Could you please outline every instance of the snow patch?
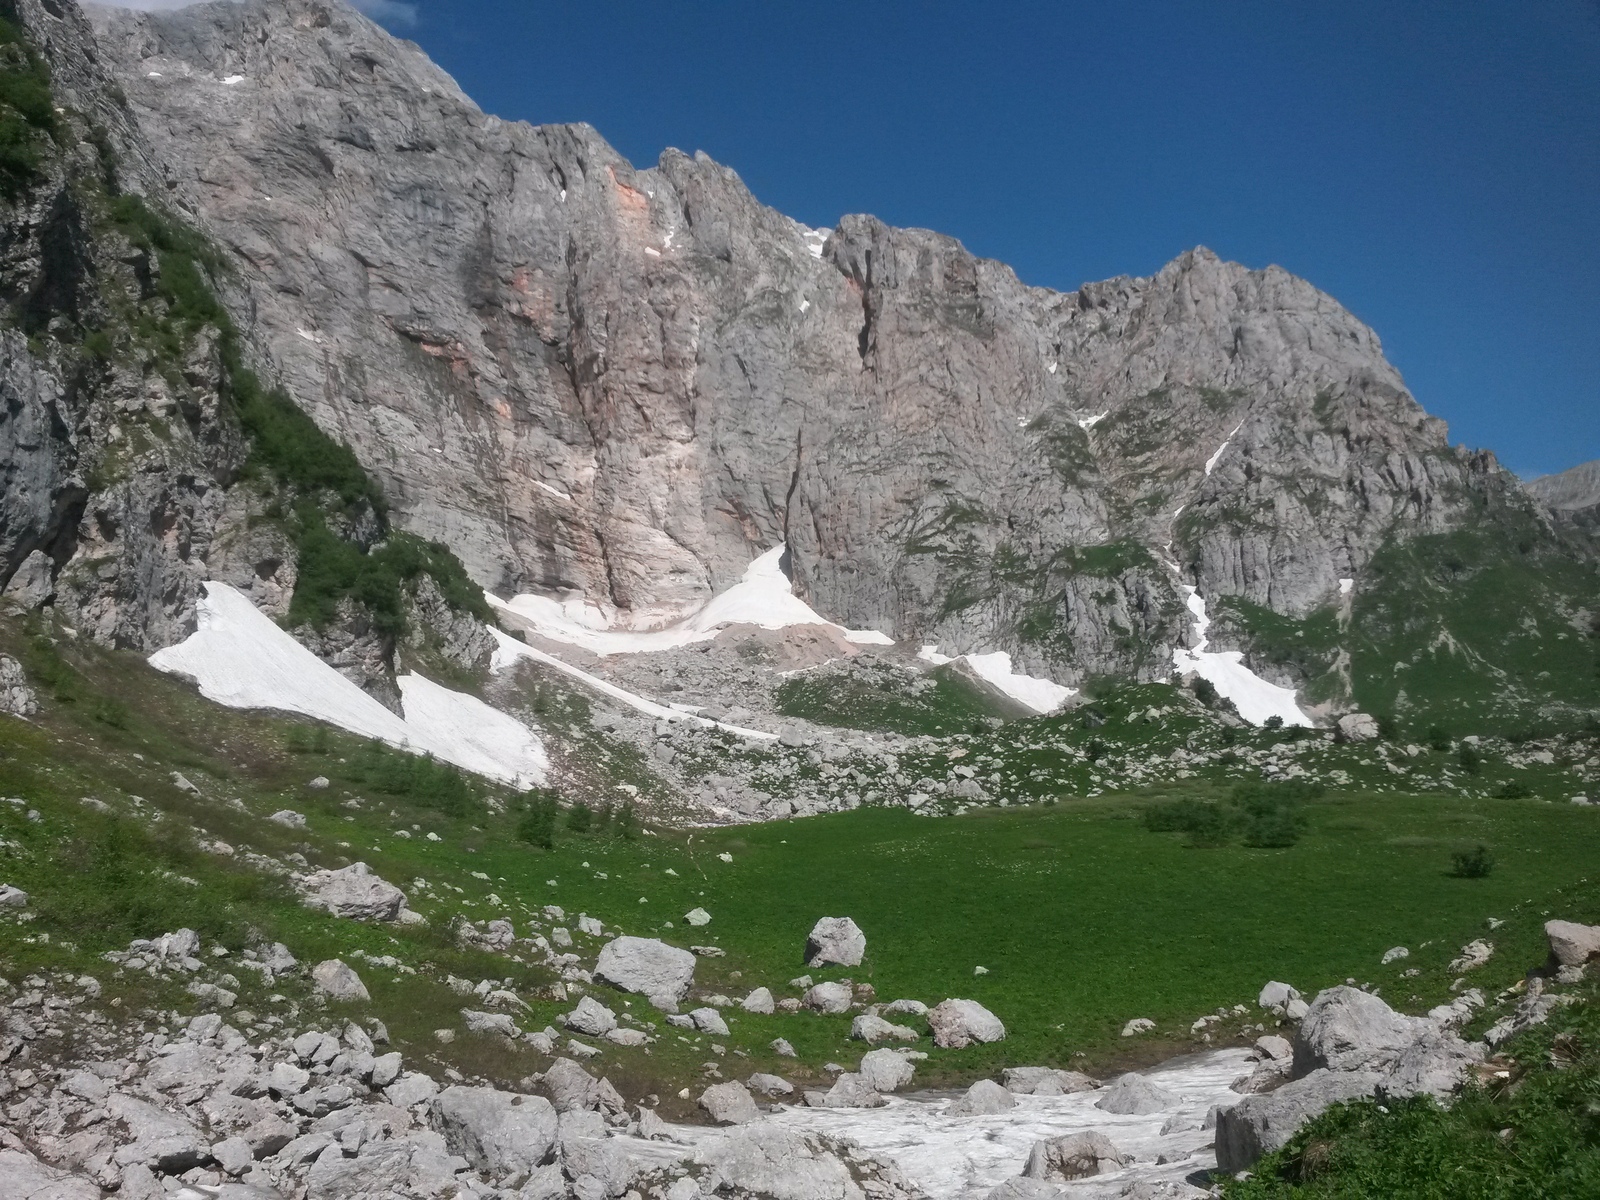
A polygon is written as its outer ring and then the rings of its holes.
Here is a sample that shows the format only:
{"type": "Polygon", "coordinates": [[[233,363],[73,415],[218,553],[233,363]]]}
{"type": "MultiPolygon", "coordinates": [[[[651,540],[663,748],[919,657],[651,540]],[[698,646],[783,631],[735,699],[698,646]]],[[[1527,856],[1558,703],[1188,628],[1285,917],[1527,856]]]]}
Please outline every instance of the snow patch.
{"type": "Polygon", "coordinates": [[[245,80],[245,76],[241,75],[232,75],[220,80],[224,86],[235,86],[245,80]]]}
{"type": "Polygon", "coordinates": [[[1086,432],[1090,430],[1097,424],[1109,416],[1109,409],[1101,413],[1080,419],[1076,423],[1086,432]]]}
{"type": "Polygon", "coordinates": [[[1214,454],[1206,461],[1204,472],[1208,478],[1230,445],[1232,440],[1244,423],[1244,418],[1239,423],[1230,433],[1227,438],[1214,454]]]}
{"type": "Polygon", "coordinates": [[[1339,578],[1339,594],[1342,596],[1348,596],[1353,592],[1354,584],[1353,578],[1339,578]]]}
{"type": "Polygon", "coordinates": [[[607,612],[581,598],[564,601],[545,596],[519,595],[506,602],[489,594],[488,601],[531,623],[540,636],[586,649],[599,655],[664,651],[712,639],[724,625],[753,624],[769,630],[801,625],[825,625],[837,630],[852,643],[868,645],[894,645],[892,639],[874,630],[847,630],[824,619],[793,593],[791,582],[780,566],[786,548],[780,544],[751,562],[740,582],[714,597],[696,613],[663,629],[646,632],[612,628],[607,612]]]}
{"type": "Polygon", "coordinates": [[[519,787],[544,784],[549,764],[540,738],[520,723],[471,696],[448,690],[414,673],[399,677],[405,717],[391,712],[295,640],[233,587],[212,581],[197,605],[198,630],[184,642],[157,652],[148,659],[155,669],[195,680],[203,696],[229,708],[276,710],[300,714],[417,754],[428,754],[466,770],[519,787]]]}
{"type": "Polygon", "coordinates": [[[652,247],[647,247],[643,250],[645,255],[658,258],[661,257],[660,251],[652,247]]]}
{"type": "Polygon", "coordinates": [[[534,485],[544,491],[565,501],[571,501],[570,495],[553,486],[538,480],[533,480],[534,485]]]}
{"type": "Polygon", "coordinates": [[[1298,707],[1293,689],[1281,687],[1262,679],[1242,664],[1242,651],[1209,652],[1207,632],[1210,622],[1205,603],[1194,586],[1182,585],[1188,609],[1194,617],[1195,646],[1191,649],[1176,646],[1173,650],[1174,663],[1181,673],[1193,672],[1210,681],[1221,695],[1234,703],[1241,717],[1253,725],[1259,726],[1272,716],[1281,717],[1285,725],[1311,726],[1312,722],[1298,707]]]}
{"type": "Polygon", "coordinates": [[[1060,708],[1077,691],[1042,678],[1014,672],[1009,654],[1005,652],[965,655],[957,659],[939,653],[936,645],[925,645],[918,651],[918,658],[937,666],[957,662],[963,663],[977,675],[1006,695],[1039,714],[1047,714],[1060,708]]]}
{"type": "Polygon", "coordinates": [[[801,225],[803,239],[809,252],[813,258],[820,260],[823,254],[823,247],[833,231],[829,230],[811,229],[801,225]]]}
{"type": "Polygon", "coordinates": [[[765,1120],[805,1132],[829,1135],[854,1142],[873,1157],[896,1164],[915,1188],[934,1200],[961,1200],[980,1196],[1020,1173],[1036,1141],[1091,1131],[1101,1132],[1135,1161],[1120,1170],[1063,1185],[1068,1195],[1113,1196],[1134,1182],[1179,1181],[1196,1171],[1214,1167],[1213,1131],[1200,1128],[1211,1105],[1231,1106],[1241,1098],[1228,1085],[1251,1068],[1246,1049],[1232,1048],[1173,1060],[1144,1074],[1151,1083],[1179,1097],[1172,1108],[1144,1116],[1110,1114],[1093,1106],[1105,1096],[1104,1089],[1063,1096],[1016,1095],[1014,1108],[992,1115],[964,1116],[950,1111],[955,1101],[886,1095],[886,1106],[873,1109],[824,1109],[785,1107],[765,1120]]]}
{"type": "Polygon", "coordinates": [[[1055,362],[1051,362],[1047,367],[1047,372],[1052,375],[1056,374],[1058,369],[1058,364],[1055,362]]]}

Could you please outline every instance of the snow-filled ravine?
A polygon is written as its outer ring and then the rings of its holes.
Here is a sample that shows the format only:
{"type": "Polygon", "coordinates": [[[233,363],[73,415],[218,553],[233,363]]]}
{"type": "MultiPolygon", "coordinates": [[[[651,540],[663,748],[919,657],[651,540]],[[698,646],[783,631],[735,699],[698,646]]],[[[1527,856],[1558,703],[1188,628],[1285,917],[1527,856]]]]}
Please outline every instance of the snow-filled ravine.
{"type": "MultiPolygon", "coordinates": [[[[976,1116],[950,1114],[955,1095],[887,1096],[885,1107],[832,1109],[786,1106],[762,1120],[852,1141],[877,1159],[892,1163],[931,1200],[977,1200],[1001,1183],[1020,1174],[1036,1141],[1091,1131],[1100,1132],[1133,1161],[1119,1171],[1058,1185],[1073,1197],[1115,1196],[1134,1181],[1176,1181],[1215,1168],[1214,1131],[1203,1126],[1212,1106],[1232,1107],[1241,1097],[1228,1086],[1253,1068],[1248,1049],[1229,1048],[1173,1059],[1140,1075],[1178,1098],[1173,1105],[1151,1115],[1116,1115],[1094,1107],[1107,1094],[1105,1089],[1060,1096],[1016,1095],[1014,1108],[997,1114],[976,1116]]],[[[674,1126],[674,1135],[695,1142],[693,1130],[674,1126]]]]}
{"type": "Polygon", "coordinates": [[[486,592],[488,603],[522,618],[536,634],[555,642],[573,645],[601,656],[665,651],[713,639],[726,625],[747,624],[773,630],[801,625],[822,625],[836,630],[847,640],[858,644],[893,645],[893,640],[878,631],[846,629],[824,619],[793,593],[793,584],[780,565],[786,548],[781,543],[752,561],[740,581],[712,598],[698,611],[666,627],[652,631],[613,627],[615,615],[582,598],[563,600],[525,593],[505,600],[486,592]]]}
{"type": "Polygon", "coordinates": [[[419,754],[427,754],[477,774],[519,787],[544,784],[550,764],[540,737],[516,719],[467,694],[450,690],[412,672],[398,677],[404,715],[396,715],[295,640],[242,594],[224,583],[208,582],[198,606],[198,630],[182,643],[157,652],[148,660],[157,670],[193,679],[205,697],[230,708],[274,710],[298,714],[419,754]]]}
{"type": "Polygon", "coordinates": [[[1233,702],[1242,719],[1260,727],[1272,716],[1280,717],[1286,725],[1312,726],[1312,722],[1298,706],[1294,690],[1270,683],[1243,665],[1243,653],[1239,651],[1209,651],[1207,631],[1211,622],[1203,599],[1194,586],[1182,585],[1187,607],[1194,619],[1195,644],[1192,648],[1174,647],[1173,655],[1175,665],[1181,673],[1192,672],[1211,682],[1221,696],[1233,702]]]}

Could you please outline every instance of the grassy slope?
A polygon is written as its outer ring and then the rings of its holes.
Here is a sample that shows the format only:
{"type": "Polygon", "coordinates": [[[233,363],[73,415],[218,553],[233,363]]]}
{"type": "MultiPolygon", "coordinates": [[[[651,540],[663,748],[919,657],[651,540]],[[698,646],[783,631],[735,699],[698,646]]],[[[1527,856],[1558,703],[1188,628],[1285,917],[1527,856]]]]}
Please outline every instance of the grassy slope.
{"type": "MultiPolygon", "coordinates": [[[[1600,813],[1542,800],[1498,801],[1349,791],[1311,806],[1311,833],[1289,850],[1189,850],[1178,837],[1148,833],[1136,819],[1139,796],[1111,795],[934,820],[885,809],[750,827],[654,832],[630,841],[563,834],[548,853],[514,839],[515,816],[479,804],[508,799],[486,790],[463,812],[436,789],[375,793],[360,742],[265,715],[222,712],[128,656],[67,646],[54,658],[0,625],[0,642],[55,680],[36,724],[0,719],[0,790],[40,810],[39,823],[2,804],[0,874],[36,895],[34,922],[0,924],[0,955],[10,971],[54,964],[95,969],[99,952],[187,923],[238,952],[253,932],[287,942],[303,959],[393,953],[418,974],[359,967],[402,1050],[509,1080],[540,1066],[532,1052],[504,1056],[486,1039],[436,1047],[431,1030],[458,1024],[461,1001],[441,983],[447,974],[508,980],[530,999],[550,980],[547,970],[456,947],[445,932],[452,918],[513,917],[521,932],[547,902],[599,916],[613,929],[723,946],[726,958],[701,960],[700,984],[736,995],[760,983],[790,995],[805,933],[819,915],[851,914],[867,930],[871,956],[859,970],[812,973],[872,983],[880,998],[968,996],[992,1006],[1012,1030],[1005,1045],[938,1054],[921,1071],[923,1079],[971,1077],[1006,1063],[1056,1062],[1100,1069],[1189,1047],[1188,1022],[1214,1007],[1250,1001],[1267,978],[1285,978],[1308,992],[1351,975],[1380,984],[1399,1005],[1418,1009],[1448,994],[1443,963],[1493,915],[1507,919],[1483,985],[1501,987],[1536,959],[1543,912],[1600,918],[1592,896],[1562,897],[1600,850],[1600,813]],[[317,866],[359,858],[405,888],[433,926],[408,932],[330,920],[300,908],[283,887],[191,846],[188,827],[277,858],[296,851],[317,866]],[[1481,840],[1492,844],[1501,864],[1486,881],[1447,878],[1451,849],[1481,840]],[[86,794],[130,812],[138,795],[144,820],[112,822],[81,805],[86,794]],[[1116,1035],[1130,1016],[1157,1019],[1159,1035],[1132,1044],[1116,1035]],[[295,832],[260,819],[283,806],[306,813],[310,828],[295,832]],[[1409,944],[1413,958],[1388,969],[1376,961],[1390,944],[1409,944]],[[714,914],[710,927],[689,931],[680,915],[698,904],[714,914]],[[172,786],[173,769],[200,785],[199,799],[172,786]],[[304,787],[318,773],[335,781],[325,792],[304,787]],[[1400,984],[1406,965],[1425,973],[1400,984]]],[[[725,1074],[772,1067],[801,1080],[820,1080],[823,1061],[854,1062],[846,1018],[735,1014],[725,1074]],[[781,1035],[801,1049],[800,1064],[775,1059],[764,1047],[781,1035]]],[[[700,1076],[710,1041],[666,1030],[652,1051],[607,1051],[606,1071],[621,1083],[667,1094],[700,1076]]],[[[1002,731],[1020,740],[1020,764],[1047,760],[1042,731],[1091,737],[1068,723],[1017,722],[1002,731]]],[[[565,1007],[536,999],[525,1026],[537,1028],[565,1007]]],[[[1197,779],[1159,794],[1212,794],[1216,785],[1197,779]]],[[[248,988],[242,1005],[284,1011],[248,988]]],[[[1217,1029],[1230,1037],[1246,1018],[1217,1029]]],[[[1092,733],[1115,736],[1116,721],[1092,733]]]]}

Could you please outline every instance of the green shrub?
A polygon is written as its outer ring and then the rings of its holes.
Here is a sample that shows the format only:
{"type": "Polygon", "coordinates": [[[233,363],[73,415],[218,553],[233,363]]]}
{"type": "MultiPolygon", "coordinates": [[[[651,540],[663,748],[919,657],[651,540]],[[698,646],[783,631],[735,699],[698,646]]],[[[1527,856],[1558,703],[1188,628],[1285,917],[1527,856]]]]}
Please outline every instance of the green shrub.
{"type": "Polygon", "coordinates": [[[1476,775],[1481,771],[1483,760],[1483,755],[1477,747],[1469,742],[1463,742],[1458,749],[1458,761],[1463,770],[1469,774],[1476,775]]]}
{"type": "Polygon", "coordinates": [[[1496,862],[1486,846],[1480,844],[1470,850],[1455,852],[1452,857],[1453,868],[1451,874],[1457,878],[1470,879],[1485,878],[1491,873],[1496,862]]]}
{"type": "Polygon", "coordinates": [[[1430,748],[1439,753],[1447,752],[1451,748],[1452,740],[1448,731],[1438,726],[1433,726],[1426,732],[1425,739],[1430,748]]]}
{"type": "Polygon", "coordinates": [[[58,128],[48,68],[26,43],[20,31],[10,22],[0,19],[0,196],[11,202],[24,193],[37,179],[42,161],[43,145],[58,128]]]}
{"type": "Polygon", "coordinates": [[[1246,845],[1257,848],[1282,848],[1294,845],[1308,825],[1300,807],[1303,802],[1322,796],[1322,785],[1293,781],[1274,783],[1256,781],[1237,784],[1223,803],[1185,798],[1153,804],[1143,810],[1144,827],[1153,832],[1187,832],[1190,846],[1213,849],[1239,839],[1246,845]]]}
{"type": "Polygon", "coordinates": [[[1284,726],[1284,719],[1280,716],[1275,714],[1266,718],[1263,724],[1263,728],[1274,731],[1281,730],[1284,726]]]}
{"type": "Polygon", "coordinates": [[[368,742],[349,762],[346,773],[354,780],[375,791],[407,801],[413,805],[455,818],[470,816],[483,809],[482,795],[468,777],[451,765],[437,761],[430,755],[418,755],[390,748],[378,742],[368,742]]]}
{"type": "Polygon", "coordinates": [[[1192,691],[1196,698],[1208,708],[1213,708],[1217,705],[1219,694],[1214,684],[1210,681],[1197,675],[1192,682],[1192,691]]]}
{"type": "Polygon", "coordinates": [[[1523,799],[1532,797],[1534,793],[1530,786],[1519,780],[1511,780],[1503,783],[1497,788],[1494,794],[1496,798],[1505,799],[1523,799]]]}
{"type": "Polygon", "coordinates": [[[516,827],[516,835],[520,841],[544,850],[550,850],[554,848],[559,811],[559,806],[555,793],[548,789],[532,789],[523,796],[520,802],[520,814],[516,827]]]}
{"type": "Polygon", "coordinates": [[[594,814],[587,804],[580,800],[574,803],[568,813],[566,823],[569,830],[576,834],[586,834],[591,831],[594,820],[594,814]]]}

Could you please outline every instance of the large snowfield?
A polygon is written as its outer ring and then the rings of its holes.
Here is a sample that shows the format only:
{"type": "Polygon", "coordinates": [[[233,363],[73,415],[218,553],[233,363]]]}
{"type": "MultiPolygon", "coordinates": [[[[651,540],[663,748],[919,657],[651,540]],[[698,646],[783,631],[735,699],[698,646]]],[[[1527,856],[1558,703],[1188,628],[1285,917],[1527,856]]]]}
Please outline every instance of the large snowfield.
{"type": "Polygon", "coordinates": [[[648,631],[611,628],[611,619],[602,609],[582,599],[567,601],[536,595],[518,595],[506,601],[486,592],[490,605],[508,610],[531,624],[535,632],[549,640],[573,645],[601,656],[671,650],[715,638],[723,627],[745,623],[772,630],[801,625],[822,625],[838,630],[846,639],[857,644],[893,645],[893,640],[878,631],[845,629],[821,617],[793,592],[792,583],[780,566],[786,548],[781,544],[753,560],[738,583],[713,597],[697,612],[663,629],[648,631]]]}
{"type": "Polygon", "coordinates": [[[472,696],[446,689],[414,673],[399,676],[405,716],[393,713],[311,652],[257,608],[246,596],[224,583],[208,582],[198,607],[199,629],[184,642],[155,653],[149,660],[156,669],[195,680],[203,696],[231,708],[275,710],[299,714],[419,754],[428,754],[466,770],[518,787],[543,785],[550,764],[541,739],[521,723],[472,696]]]}
{"type": "Polygon", "coordinates": [[[1280,717],[1286,725],[1312,726],[1312,722],[1297,705],[1295,690],[1271,684],[1243,665],[1241,651],[1209,651],[1207,632],[1210,622],[1205,603],[1194,586],[1183,585],[1187,606],[1194,619],[1195,645],[1191,650],[1175,646],[1173,653],[1175,666],[1182,673],[1194,672],[1214,685],[1220,695],[1233,702],[1242,718],[1256,726],[1262,725],[1272,716],[1280,717]]]}

